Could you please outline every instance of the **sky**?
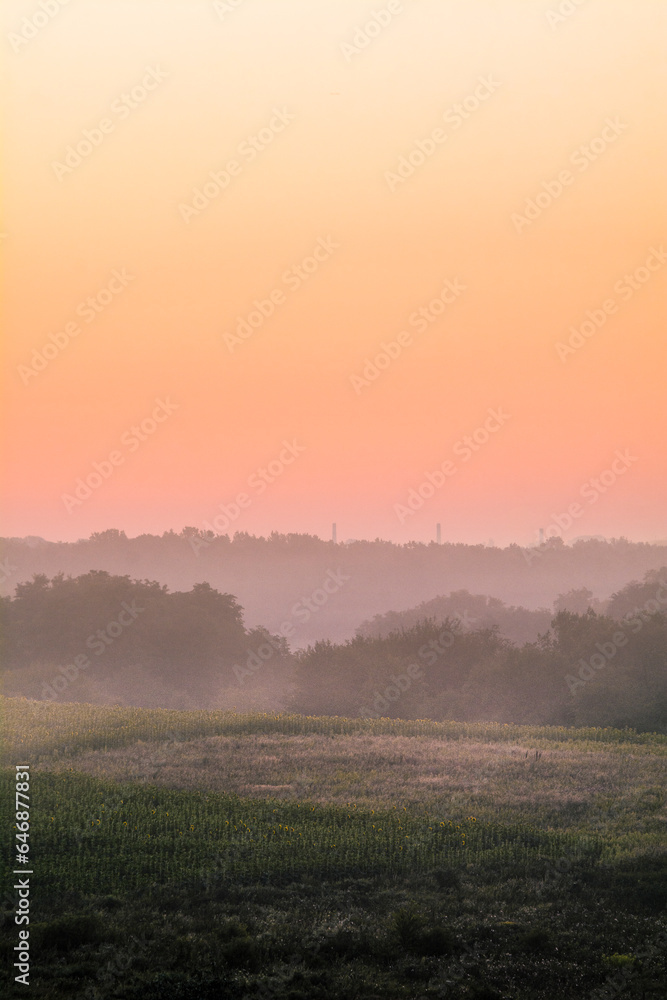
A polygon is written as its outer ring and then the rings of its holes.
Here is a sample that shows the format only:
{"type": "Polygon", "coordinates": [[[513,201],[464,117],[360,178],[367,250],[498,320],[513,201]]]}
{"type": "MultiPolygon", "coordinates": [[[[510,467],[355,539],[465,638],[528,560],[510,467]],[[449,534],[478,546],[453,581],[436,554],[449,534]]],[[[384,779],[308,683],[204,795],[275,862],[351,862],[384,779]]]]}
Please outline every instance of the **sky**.
{"type": "Polygon", "coordinates": [[[133,535],[192,526],[220,531],[297,532],[352,538],[430,541],[440,523],[443,541],[532,545],[541,529],[569,540],[590,534],[650,541],[667,538],[664,405],[667,236],[665,194],[666,0],[534,0],[69,0],[4,0],[1,13],[4,146],[0,249],[3,255],[2,534],[69,541],[112,527],[133,535]]]}

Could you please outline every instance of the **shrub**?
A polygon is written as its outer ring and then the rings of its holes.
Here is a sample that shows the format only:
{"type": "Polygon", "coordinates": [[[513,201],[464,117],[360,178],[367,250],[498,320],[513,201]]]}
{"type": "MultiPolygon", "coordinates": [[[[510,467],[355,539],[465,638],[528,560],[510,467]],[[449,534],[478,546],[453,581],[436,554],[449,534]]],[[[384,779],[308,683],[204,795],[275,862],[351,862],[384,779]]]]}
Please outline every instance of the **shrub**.
{"type": "Polygon", "coordinates": [[[426,922],[424,916],[419,914],[413,904],[394,912],[391,916],[390,925],[392,936],[395,936],[404,949],[413,951],[423,934],[426,922]]]}
{"type": "Polygon", "coordinates": [[[237,918],[233,918],[218,926],[216,930],[217,935],[222,942],[229,942],[235,939],[249,937],[247,927],[239,922],[237,918]]]}
{"type": "Polygon", "coordinates": [[[460,891],[461,887],[460,877],[457,871],[449,867],[444,867],[435,870],[433,874],[437,885],[442,890],[451,890],[460,891]]]}
{"type": "Polygon", "coordinates": [[[441,925],[436,925],[423,933],[417,944],[417,949],[421,955],[428,956],[439,956],[449,954],[453,951],[454,945],[454,940],[451,932],[441,925]]]}
{"type": "Polygon", "coordinates": [[[615,968],[622,968],[628,966],[632,966],[636,960],[635,955],[614,953],[614,954],[608,956],[603,954],[603,959],[604,963],[615,968]]]}
{"type": "Polygon", "coordinates": [[[405,950],[423,956],[437,956],[452,953],[454,942],[451,933],[441,925],[427,926],[426,918],[416,910],[414,904],[393,913],[391,919],[391,933],[399,942],[405,950]]]}
{"type": "Polygon", "coordinates": [[[549,934],[546,930],[537,928],[529,931],[522,935],[519,940],[524,950],[531,952],[537,952],[546,950],[550,944],[550,938],[549,934]]]}
{"type": "Polygon", "coordinates": [[[37,925],[37,937],[43,949],[53,949],[60,952],[72,950],[82,945],[91,944],[98,944],[104,940],[104,926],[100,918],[94,915],[82,915],[64,916],[49,923],[37,925]]]}
{"type": "Polygon", "coordinates": [[[260,953],[255,941],[248,937],[236,937],[230,941],[221,948],[221,955],[225,962],[233,968],[239,968],[243,967],[256,972],[261,966],[261,958],[260,953]]]}

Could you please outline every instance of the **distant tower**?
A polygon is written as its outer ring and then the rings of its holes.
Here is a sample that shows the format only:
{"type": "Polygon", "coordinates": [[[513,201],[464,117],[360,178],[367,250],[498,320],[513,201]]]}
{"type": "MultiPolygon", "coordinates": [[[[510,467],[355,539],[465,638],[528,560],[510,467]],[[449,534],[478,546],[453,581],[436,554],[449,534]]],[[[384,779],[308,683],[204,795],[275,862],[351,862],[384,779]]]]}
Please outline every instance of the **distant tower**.
{"type": "Polygon", "coordinates": [[[436,527],[436,541],[439,546],[441,543],[441,524],[437,522],[436,527]]]}
{"type": "Polygon", "coordinates": [[[335,521],[332,525],[332,542],[337,545],[337,527],[335,521]]]}
{"type": "Polygon", "coordinates": [[[539,544],[542,545],[544,544],[544,529],[540,527],[539,532],[539,544]]]}

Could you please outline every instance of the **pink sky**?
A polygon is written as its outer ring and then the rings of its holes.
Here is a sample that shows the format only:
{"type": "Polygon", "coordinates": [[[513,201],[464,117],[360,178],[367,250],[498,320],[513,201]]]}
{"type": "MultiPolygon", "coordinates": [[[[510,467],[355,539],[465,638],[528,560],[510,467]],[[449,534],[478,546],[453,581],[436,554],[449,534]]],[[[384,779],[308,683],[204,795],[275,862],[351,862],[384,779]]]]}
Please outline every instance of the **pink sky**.
{"type": "Polygon", "coordinates": [[[431,539],[439,521],[446,540],[526,544],[574,504],[581,507],[562,537],[595,534],[653,540],[666,537],[664,377],[667,232],[665,213],[665,3],[591,0],[555,21],[558,3],[324,0],[243,0],[235,7],[191,0],[73,1],[43,23],[38,2],[5,1],[2,12],[5,55],[4,274],[4,535],[36,534],[67,541],[113,526],[134,534],[203,525],[244,493],[248,497],[229,530],[328,533],[336,520],[339,538],[431,539]],[[450,461],[456,470],[430,492],[428,477],[450,461]],[[420,508],[402,517],[401,510],[421,490],[420,508]],[[88,480],[89,495],[75,503],[77,483],[88,480]],[[286,440],[298,451],[284,462],[286,440]]]}

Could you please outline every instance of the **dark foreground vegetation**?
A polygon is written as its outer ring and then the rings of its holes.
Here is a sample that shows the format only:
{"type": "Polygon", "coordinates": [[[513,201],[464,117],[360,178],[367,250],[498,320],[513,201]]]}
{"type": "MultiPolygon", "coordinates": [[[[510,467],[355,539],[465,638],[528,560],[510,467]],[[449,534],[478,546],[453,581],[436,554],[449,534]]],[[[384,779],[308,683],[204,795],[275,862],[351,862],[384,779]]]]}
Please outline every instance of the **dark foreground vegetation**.
{"type": "MultiPolygon", "coordinates": [[[[30,917],[31,997],[149,1000],[274,998],[278,1000],[429,998],[542,1000],[614,997],[659,1000],[667,980],[667,861],[664,848],[665,806],[665,737],[630,732],[524,729],[392,722],[187,714],[117,710],[8,700],[2,704],[6,759],[31,760],[31,846],[35,870],[30,917]],[[185,790],[177,790],[145,774],[134,781],[111,781],[84,773],[86,748],[105,755],[110,744],[130,755],[147,752],[157,772],[167,755],[191,769],[190,745],[196,745],[196,764],[203,775],[217,739],[228,740],[233,753],[257,752],[257,780],[262,780],[264,758],[292,778],[295,743],[310,732],[328,740],[332,789],[343,781],[337,740],[371,739],[387,763],[406,767],[415,786],[431,771],[413,763],[405,741],[432,761],[437,744],[446,753],[481,754],[458,793],[412,799],[383,781],[373,808],[350,801],[315,802],[297,781],[287,796],[248,797],[200,789],[188,769],[185,790]],[[600,776],[614,770],[618,788],[633,785],[615,799],[600,776]],[[488,775],[498,775],[490,792],[481,774],[483,760],[488,775]],[[518,782],[534,793],[511,800],[518,782]],[[493,746],[505,761],[498,772],[493,746]]],[[[5,895],[0,942],[8,970],[17,936],[12,893],[5,895]]],[[[370,745],[365,771],[346,776],[358,792],[373,788],[374,751],[370,745]]],[[[2,774],[2,799],[7,802],[13,787],[13,770],[2,774]]],[[[28,994],[5,973],[6,997],[28,994]]]]}
{"type": "MultiPolygon", "coordinates": [[[[34,949],[30,995],[41,998],[124,998],[128,1000],[218,1000],[274,997],[278,1000],[318,1000],[453,997],[462,1000],[569,1000],[620,995],[628,1000],[663,1000],[666,976],[667,927],[651,888],[657,874],[655,860],[650,857],[602,868],[576,861],[561,873],[543,862],[442,867],[395,876],[365,871],[359,875],[279,877],[246,881],[208,877],[195,881],[163,880],[145,891],[81,892],[73,880],[66,890],[41,894],[31,938],[34,949]]],[[[16,937],[7,903],[1,941],[6,960],[16,937]]],[[[7,984],[5,997],[26,996],[26,988],[7,984]]]]}

